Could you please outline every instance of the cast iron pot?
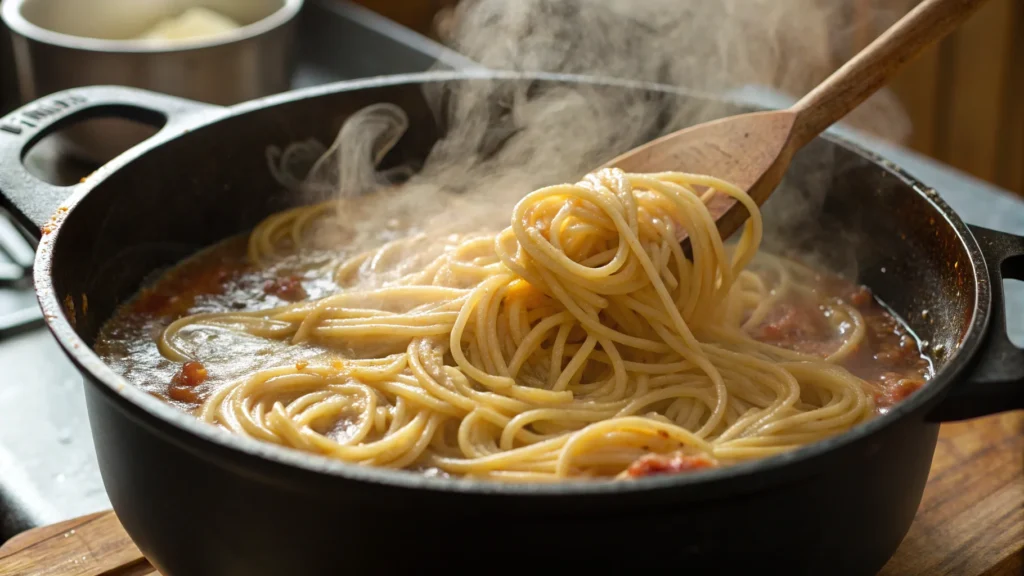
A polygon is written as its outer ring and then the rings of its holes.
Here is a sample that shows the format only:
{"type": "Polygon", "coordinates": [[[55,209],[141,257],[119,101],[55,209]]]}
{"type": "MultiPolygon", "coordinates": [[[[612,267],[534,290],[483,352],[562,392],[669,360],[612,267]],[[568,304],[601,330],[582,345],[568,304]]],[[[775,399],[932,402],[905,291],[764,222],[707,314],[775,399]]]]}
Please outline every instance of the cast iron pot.
{"type": "MultiPolygon", "coordinates": [[[[798,574],[871,574],[882,568],[909,529],[923,493],[940,423],[1024,407],[1024,354],[1006,338],[1001,278],[1024,278],[1024,238],[965,225],[937,194],[888,163],[834,137],[819,138],[798,156],[782,196],[823,189],[818,226],[793,221],[790,233],[803,232],[821,262],[843,263],[903,317],[936,354],[936,376],[927,386],[887,414],[842,435],[777,457],[716,470],[628,482],[577,482],[552,485],[517,485],[449,480],[344,464],[232,435],[203,424],[135,388],[105,365],[90,349],[99,327],[148,275],[205,246],[252,227],[266,215],[297,202],[274,183],[265,164],[265,147],[312,137],[329,144],[346,115],[372,102],[391,101],[408,111],[413,126],[393,154],[394,161],[422,158],[441,131],[425,104],[423,88],[493,76],[489,73],[446,73],[388,77],[331,85],[223,108],[127,88],[95,87],[59,93],[16,111],[0,122],[0,188],[11,209],[42,234],[34,271],[36,289],[49,327],[85,378],[89,416],[104,484],[121,523],[145,555],[165,576],[280,575],[546,569],[679,569],[692,573],[734,573],[753,569],[798,574]],[[74,187],[62,188],[41,183],[20,162],[26,149],[45,134],[81,118],[97,115],[123,116],[164,126],[157,135],[114,160],[74,187]],[[841,169],[820,170],[822,157],[841,169]]],[[[569,77],[504,75],[537,86],[582,83],[594,90],[643,91],[642,96],[684,103],[694,98],[664,87],[569,77]]],[[[775,198],[764,207],[767,222],[784,222],[787,211],[772,209],[775,198]]]]}

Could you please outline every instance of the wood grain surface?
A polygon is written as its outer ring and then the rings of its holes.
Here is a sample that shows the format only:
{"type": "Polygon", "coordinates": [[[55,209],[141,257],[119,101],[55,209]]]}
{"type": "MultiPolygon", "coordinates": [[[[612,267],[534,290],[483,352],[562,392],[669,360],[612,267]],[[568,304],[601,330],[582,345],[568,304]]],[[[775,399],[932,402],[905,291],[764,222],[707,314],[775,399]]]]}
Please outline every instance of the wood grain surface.
{"type": "Polygon", "coordinates": [[[942,425],[927,487],[914,524],[898,551],[881,573],[885,576],[950,575],[1020,576],[1024,571],[1024,412],[1018,411],[979,419],[942,425]]]}
{"type": "MultiPolygon", "coordinates": [[[[882,576],[954,575],[959,576],[1017,576],[1024,573],[1024,411],[1010,413],[942,426],[928,484],[914,524],[899,550],[881,572],[882,576]]],[[[143,576],[157,574],[124,532],[113,512],[107,511],[28,531],[13,538],[0,548],[0,574],[14,576],[143,576]]]]}

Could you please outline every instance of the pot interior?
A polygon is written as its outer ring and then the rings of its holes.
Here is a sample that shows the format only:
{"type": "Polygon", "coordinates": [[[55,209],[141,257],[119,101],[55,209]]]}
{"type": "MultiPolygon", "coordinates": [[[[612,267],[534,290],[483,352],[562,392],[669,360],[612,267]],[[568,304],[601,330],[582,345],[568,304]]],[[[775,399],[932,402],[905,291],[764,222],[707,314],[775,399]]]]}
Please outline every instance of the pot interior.
{"type": "MultiPolygon", "coordinates": [[[[311,200],[283,190],[270,174],[265,149],[311,138],[329,146],[346,117],[366,105],[391,101],[406,110],[411,126],[384,163],[421,162],[447,128],[428,105],[425,95],[444,87],[437,82],[411,83],[349,89],[303,97],[234,115],[190,132],[138,156],[105,178],[76,206],[59,231],[52,258],[53,286],[78,335],[91,345],[99,329],[118,304],[131,297],[150,275],[223,238],[246,231],[270,213],[311,200]]],[[[781,189],[763,207],[766,230],[765,249],[777,252],[795,251],[812,264],[867,285],[919,335],[940,370],[964,338],[974,312],[976,280],[966,245],[939,206],[894,170],[841,143],[820,137],[798,154],[781,189]]],[[[659,102],[660,115],[632,142],[620,142],[606,153],[608,158],[646,140],[686,124],[743,111],[735,105],[655,90],[532,79],[522,92],[585,89],[591,93],[630,92],[629,96],[659,102]],[[681,116],[673,112],[683,109],[694,112],[681,116]]]]}

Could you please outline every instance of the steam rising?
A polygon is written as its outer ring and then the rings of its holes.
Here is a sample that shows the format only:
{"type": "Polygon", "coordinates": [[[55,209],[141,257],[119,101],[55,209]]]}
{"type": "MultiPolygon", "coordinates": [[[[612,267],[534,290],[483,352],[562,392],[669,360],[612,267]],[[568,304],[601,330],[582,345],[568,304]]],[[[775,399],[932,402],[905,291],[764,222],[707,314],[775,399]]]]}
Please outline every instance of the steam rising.
{"type": "MultiPolygon", "coordinates": [[[[341,203],[339,222],[354,230],[358,245],[403,231],[439,234],[499,229],[507,225],[512,205],[528,192],[540,186],[573,181],[614,156],[663,133],[740,111],[719,99],[686,98],[646,91],[576,84],[499,79],[436,83],[425,88],[425,96],[445,133],[416,174],[408,166],[379,173],[375,166],[410,124],[403,111],[392,105],[376,105],[351,116],[330,148],[311,141],[268,152],[274,174],[280,183],[315,200],[370,194],[355,203],[341,203]],[[353,219],[353,204],[366,209],[353,219]]],[[[436,26],[443,42],[486,67],[497,70],[581,74],[668,85],[692,94],[719,94],[754,83],[799,97],[828,75],[848,55],[849,27],[843,25],[851,0],[464,0],[440,15],[436,26]]],[[[881,93],[858,110],[859,124],[895,141],[907,137],[906,117],[890,94],[881,93]]],[[[822,199],[802,176],[803,190],[788,196],[784,206],[772,207],[777,216],[765,220],[778,228],[794,221],[814,221],[822,199]]],[[[835,168],[831,158],[819,158],[810,163],[824,188],[835,168]]],[[[887,25],[897,13],[884,13],[887,25]]]]}

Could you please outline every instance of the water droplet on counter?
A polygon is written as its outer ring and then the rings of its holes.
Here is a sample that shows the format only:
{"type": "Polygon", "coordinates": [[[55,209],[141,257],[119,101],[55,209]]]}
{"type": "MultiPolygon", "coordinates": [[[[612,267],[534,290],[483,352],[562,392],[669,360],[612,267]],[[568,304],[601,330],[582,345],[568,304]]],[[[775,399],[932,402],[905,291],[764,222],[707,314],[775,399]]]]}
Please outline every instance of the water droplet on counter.
{"type": "Polygon", "coordinates": [[[73,435],[71,429],[67,428],[62,428],[57,431],[57,438],[59,443],[66,445],[71,443],[73,439],[73,435]]]}
{"type": "Polygon", "coordinates": [[[57,474],[54,478],[55,482],[59,483],[63,483],[66,479],[65,475],[63,474],[57,474]]]}

